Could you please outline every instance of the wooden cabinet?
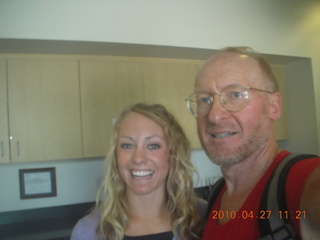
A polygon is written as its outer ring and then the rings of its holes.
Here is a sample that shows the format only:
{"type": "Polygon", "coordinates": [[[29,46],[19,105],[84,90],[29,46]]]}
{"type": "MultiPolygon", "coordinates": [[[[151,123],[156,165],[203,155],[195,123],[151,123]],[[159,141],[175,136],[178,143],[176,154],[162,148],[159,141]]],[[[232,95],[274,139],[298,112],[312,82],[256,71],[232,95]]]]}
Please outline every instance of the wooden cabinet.
{"type": "MultiPolygon", "coordinates": [[[[90,56],[71,56],[67,57],[49,56],[35,57],[31,56],[9,57],[0,60],[0,162],[15,162],[38,161],[106,156],[109,147],[112,127],[114,121],[127,106],[140,102],[163,104],[178,119],[190,141],[193,148],[201,148],[197,132],[196,119],[189,114],[186,108],[185,100],[194,90],[194,80],[199,67],[204,62],[196,60],[124,57],[90,56]]],[[[276,134],[277,140],[283,140],[288,138],[286,106],[285,79],[283,66],[272,66],[279,83],[280,91],[283,96],[283,117],[276,122],[276,134]]]]}
{"type": "Polygon", "coordinates": [[[88,157],[105,156],[110,144],[110,140],[111,132],[114,120],[118,117],[125,107],[135,103],[144,101],[144,92],[143,79],[140,62],[133,61],[101,60],[103,61],[94,60],[92,61],[80,61],[81,97],[82,118],[83,128],[84,156],[88,157]]]}
{"type": "Polygon", "coordinates": [[[9,137],[8,118],[8,112],[7,105],[8,107],[7,96],[7,73],[6,60],[0,59],[0,163],[4,163],[9,162],[10,157],[9,148],[9,137]]]}
{"type": "Polygon", "coordinates": [[[149,62],[144,64],[145,94],[146,103],[159,103],[165,106],[170,112],[174,114],[177,119],[182,126],[191,144],[192,148],[202,148],[197,133],[196,120],[187,110],[185,100],[194,90],[194,83],[196,74],[201,61],[173,60],[168,59],[167,61],[149,62]]]}
{"type": "Polygon", "coordinates": [[[199,141],[197,136],[195,119],[187,112],[184,99],[193,91],[194,77],[198,68],[196,61],[175,60],[124,58],[112,58],[105,60],[80,61],[81,97],[84,150],[84,156],[88,157],[105,156],[110,144],[110,139],[113,121],[117,118],[124,108],[137,102],[158,103],[165,105],[177,118],[185,130],[192,143],[193,147],[200,147],[199,141]]]}
{"type": "Polygon", "coordinates": [[[82,148],[79,82],[78,69],[78,65],[77,61],[63,60],[29,59],[8,59],[8,87],[9,109],[11,162],[38,161],[77,158],[83,157],[82,148]]]}

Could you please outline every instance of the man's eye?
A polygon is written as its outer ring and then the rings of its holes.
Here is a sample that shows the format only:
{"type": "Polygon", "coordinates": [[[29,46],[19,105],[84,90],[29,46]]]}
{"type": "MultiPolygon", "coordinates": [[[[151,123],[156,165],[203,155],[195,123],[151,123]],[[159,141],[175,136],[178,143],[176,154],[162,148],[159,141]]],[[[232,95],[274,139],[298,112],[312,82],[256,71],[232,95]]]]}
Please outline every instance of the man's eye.
{"type": "Polygon", "coordinates": [[[229,98],[234,99],[240,98],[244,97],[244,92],[231,92],[228,94],[229,98]]]}
{"type": "Polygon", "coordinates": [[[121,148],[125,149],[129,149],[133,148],[133,145],[131,144],[121,144],[121,148]]]}
{"type": "Polygon", "coordinates": [[[149,146],[148,144],[148,149],[159,149],[160,147],[160,145],[158,144],[150,144],[149,146]]]}
{"type": "Polygon", "coordinates": [[[200,104],[204,103],[207,104],[211,104],[211,98],[209,97],[204,97],[200,98],[200,104]]]}

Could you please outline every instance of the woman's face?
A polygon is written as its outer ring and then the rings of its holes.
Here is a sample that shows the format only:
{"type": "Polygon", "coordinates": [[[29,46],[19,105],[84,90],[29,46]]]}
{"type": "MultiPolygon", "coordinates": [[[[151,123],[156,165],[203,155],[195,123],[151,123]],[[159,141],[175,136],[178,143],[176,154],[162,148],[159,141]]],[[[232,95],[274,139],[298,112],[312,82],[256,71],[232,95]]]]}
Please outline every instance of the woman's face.
{"type": "Polygon", "coordinates": [[[121,123],[118,134],[117,150],[117,161],[120,174],[126,186],[126,191],[127,195],[133,194],[136,195],[145,195],[158,193],[162,194],[165,192],[166,178],[168,176],[169,168],[169,150],[162,127],[152,120],[138,113],[132,112],[121,123]]]}

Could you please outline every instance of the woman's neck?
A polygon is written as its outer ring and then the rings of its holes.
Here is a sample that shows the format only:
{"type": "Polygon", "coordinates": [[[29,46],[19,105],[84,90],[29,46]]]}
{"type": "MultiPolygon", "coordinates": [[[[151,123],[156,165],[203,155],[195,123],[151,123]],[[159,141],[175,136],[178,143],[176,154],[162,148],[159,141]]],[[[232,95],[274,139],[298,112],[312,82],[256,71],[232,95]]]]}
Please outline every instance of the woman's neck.
{"type": "Polygon", "coordinates": [[[129,236],[138,236],[158,233],[170,231],[172,230],[171,227],[170,215],[167,210],[167,205],[166,201],[165,194],[161,194],[160,196],[154,195],[132,196],[128,197],[128,224],[124,233],[129,236]]]}
{"type": "Polygon", "coordinates": [[[147,217],[145,218],[151,217],[149,218],[160,216],[165,212],[167,212],[167,203],[166,194],[164,190],[162,191],[155,192],[148,194],[142,195],[134,194],[127,192],[128,210],[128,216],[134,216],[147,217]]]}

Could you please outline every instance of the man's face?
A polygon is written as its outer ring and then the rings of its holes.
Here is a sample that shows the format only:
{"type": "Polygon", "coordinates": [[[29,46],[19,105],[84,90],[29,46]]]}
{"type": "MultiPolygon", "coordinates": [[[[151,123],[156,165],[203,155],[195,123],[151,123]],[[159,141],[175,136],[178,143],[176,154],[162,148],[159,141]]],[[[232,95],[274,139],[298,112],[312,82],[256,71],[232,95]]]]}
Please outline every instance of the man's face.
{"type": "MultiPolygon", "coordinates": [[[[269,98],[272,94],[258,91],[250,90],[248,104],[241,110],[234,112],[226,110],[221,104],[218,95],[214,95],[214,99],[212,107],[210,111],[205,117],[197,119],[198,128],[198,132],[202,145],[210,159],[215,163],[223,167],[226,167],[242,161],[261,148],[268,140],[272,129],[271,124],[271,119],[269,115],[269,98]]],[[[265,90],[269,90],[265,77],[261,70],[257,61],[247,56],[234,53],[224,53],[215,57],[205,66],[196,83],[196,91],[202,91],[220,94],[225,87],[235,84],[239,84],[248,87],[252,87],[265,90]]]]}

